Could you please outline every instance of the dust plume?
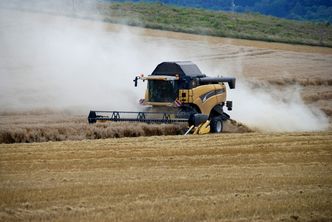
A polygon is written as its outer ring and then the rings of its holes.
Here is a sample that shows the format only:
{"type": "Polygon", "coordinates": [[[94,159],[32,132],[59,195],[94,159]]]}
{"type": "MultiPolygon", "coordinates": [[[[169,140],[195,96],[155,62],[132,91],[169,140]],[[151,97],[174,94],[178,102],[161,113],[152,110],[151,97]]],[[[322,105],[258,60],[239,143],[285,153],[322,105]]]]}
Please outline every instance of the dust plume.
{"type": "Polygon", "coordinates": [[[230,112],[232,118],[245,124],[253,129],[265,132],[286,132],[309,131],[318,131],[327,130],[329,126],[329,121],[327,116],[320,109],[306,104],[301,96],[301,90],[305,90],[304,87],[297,84],[274,85],[267,82],[249,79],[243,76],[241,56],[236,59],[236,65],[228,66],[224,66],[222,70],[213,70],[214,73],[221,73],[226,76],[232,75],[237,77],[236,89],[232,90],[228,90],[228,99],[233,101],[233,111],[230,112]]]}
{"type": "Polygon", "coordinates": [[[42,107],[63,109],[69,108],[86,114],[89,109],[110,109],[135,110],[139,100],[144,94],[144,85],[135,89],[133,81],[134,76],[142,73],[149,74],[160,61],[176,59],[177,52],[164,42],[145,41],[141,36],[133,34],[124,26],[117,26],[117,30],[113,30],[105,23],[88,20],[76,19],[60,16],[10,10],[0,9],[0,74],[1,78],[0,87],[0,104],[1,110],[24,110],[37,109],[42,107]]]}
{"type": "Polygon", "coordinates": [[[329,127],[328,119],[322,111],[315,107],[310,107],[309,105],[305,104],[300,95],[301,88],[298,86],[289,87],[282,90],[278,90],[271,85],[261,85],[257,88],[257,84],[244,83],[240,81],[238,85],[239,89],[234,95],[234,100],[246,108],[237,109],[233,114],[233,117],[238,120],[242,121],[251,126],[265,131],[280,132],[305,131],[318,131],[325,130],[329,127]]]}

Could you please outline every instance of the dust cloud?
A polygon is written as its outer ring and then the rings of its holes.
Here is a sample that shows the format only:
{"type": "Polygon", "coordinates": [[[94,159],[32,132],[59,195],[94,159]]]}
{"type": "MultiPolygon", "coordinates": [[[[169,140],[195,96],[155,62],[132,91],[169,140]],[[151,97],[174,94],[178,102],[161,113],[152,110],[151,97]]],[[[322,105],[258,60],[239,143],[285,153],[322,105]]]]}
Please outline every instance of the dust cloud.
{"type": "Polygon", "coordinates": [[[256,80],[249,79],[243,75],[242,64],[242,60],[240,56],[235,59],[236,66],[224,66],[223,69],[217,72],[222,73],[226,76],[233,72],[237,78],[236,89],[230,90],[228,92],[228,99],[233,100],[233,111],[230,113],[232,118],[248,125],[251,129],[266,132],[288,132],[311,131],[318,131],[327,130],[329,126],[329,119],[321,110],[316,107],[305,104],[301,96],[301,90],[305,90],[302,86],[296,85],[275,86],[266,82],[259,82],[256,80]]]}
{"type": "Polygon", "coordinates": [[[119,26],[117,31],[108,30],[108,24],[89,20],[76,19],[50,15],[10,10],[0,9],[0,74],[1,78],[0,85],[0,106],[2,110],[15,110],[19,109],[26,110],[44,107],[61,109],[63,108],[76,110],[86,114],[89,109],[113,109],[130,110],[137,109],[138,100],[144,96],[144,85],[138,88],[134,87],[133,78],[137,75],[142,73],[149,74],[160,61],[177,59],[177,53],[165,42],[156,42],[144,40],[141,36],[132,34],[125,26],[119,26]]]}

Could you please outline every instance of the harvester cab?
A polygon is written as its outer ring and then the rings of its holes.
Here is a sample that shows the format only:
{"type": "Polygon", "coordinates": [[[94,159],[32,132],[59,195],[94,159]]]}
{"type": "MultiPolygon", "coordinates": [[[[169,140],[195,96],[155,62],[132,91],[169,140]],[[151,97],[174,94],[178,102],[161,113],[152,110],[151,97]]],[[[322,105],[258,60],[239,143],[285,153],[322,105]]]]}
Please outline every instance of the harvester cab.
{"type": "Polygon", "coordinates": [[[228,83],[230,89],[235,89],[235,78],[223,77],[209,77],[202,73],[198,67],[193,62],[164,62],[159,64],[150,76],[135,76],[134,82],[136,87],[139,80],[147,81],[147,87],[144,99],[140,99],[140,104],[147,108],[143,112],[91,111],[88,118],[90,124],[100,120],[123,121],[135,121],[153,123],[165,123],[188,122],[189,126],[188,134],[192,130],[195,134],[201,134],[209,132],[218,133],[222,132],[223,126],[223,122],[230,118],[228,114],[224,113],[224,105],[228,110],[232,110],[232,101],[226,101],[226,87],[225,83],[228,83]],[[130,118],[120,116],[121,115],[131,114],[135,116],[130,118]]]}

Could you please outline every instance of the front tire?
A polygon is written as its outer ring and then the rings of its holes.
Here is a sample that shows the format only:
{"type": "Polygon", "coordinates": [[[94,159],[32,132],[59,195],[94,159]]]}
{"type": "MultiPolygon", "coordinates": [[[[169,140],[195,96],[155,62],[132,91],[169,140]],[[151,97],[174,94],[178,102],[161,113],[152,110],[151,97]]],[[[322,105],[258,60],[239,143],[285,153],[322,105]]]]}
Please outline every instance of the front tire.
{"type": "Polygon", "coordinates": [[[223,121],[221,117],[213,117],[211,120],[210,125],[212,134],[213,133],[221,133],[223,129],[223,121]]]}

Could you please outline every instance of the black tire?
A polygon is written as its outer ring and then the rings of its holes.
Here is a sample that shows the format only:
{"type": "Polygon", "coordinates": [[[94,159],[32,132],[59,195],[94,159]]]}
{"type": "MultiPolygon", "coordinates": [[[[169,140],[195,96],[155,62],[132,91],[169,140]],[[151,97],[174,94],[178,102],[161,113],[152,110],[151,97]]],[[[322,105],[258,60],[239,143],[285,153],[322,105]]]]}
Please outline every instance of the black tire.
{"type": "Polygon", "coordinates": [[[179,118],[190,118],[191,115],[196,114],[198,113],[196,109],[194,107],[188,106],[184,106],[180,107],[177,113],[176,117],[179,118]]]}
{"type": "Polygon", "coordinates": [[[221,117],[213,117],[211,120],[210,125],[210,129],[212,133],[221,133],[223,129],[223,121],[221,117]]]}

